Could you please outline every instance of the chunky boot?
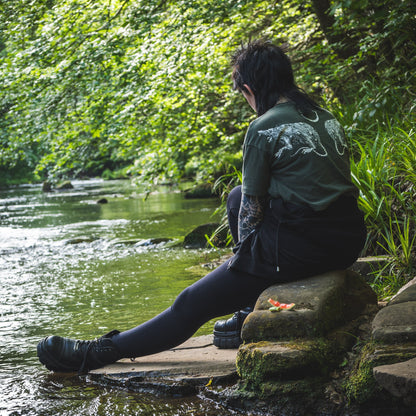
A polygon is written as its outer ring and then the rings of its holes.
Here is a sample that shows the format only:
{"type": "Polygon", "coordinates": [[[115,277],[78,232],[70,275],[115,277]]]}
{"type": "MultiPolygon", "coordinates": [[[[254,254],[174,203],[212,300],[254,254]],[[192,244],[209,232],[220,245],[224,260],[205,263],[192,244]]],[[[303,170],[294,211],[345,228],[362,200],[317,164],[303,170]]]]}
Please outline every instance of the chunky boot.
{"type": "Polygon", "coordinates": [[[38,359],[50,370],[56,372],[72,372],[77,371],[80,373],[85,373],[91,370],[99,368],[112,363],[122,358],[117,348],[114,344],[111,338],[120,331],[114,330],[97,339],[90,341],[75,340],[56,336],[50,336],[39,342],[37,349],[38,359]]]}
{"type": "Polygon", "coordinates": [[[253,308],[249,307],[234,313],[232,317],[226,320],[220,320],[215,323],[213,332],[214,336],[214,345],[220,348],[225,349],[229,349],[238,348],[242,342],[241,337],[241,329],[244,321],[248,314],[253,311],[253,308]]]}

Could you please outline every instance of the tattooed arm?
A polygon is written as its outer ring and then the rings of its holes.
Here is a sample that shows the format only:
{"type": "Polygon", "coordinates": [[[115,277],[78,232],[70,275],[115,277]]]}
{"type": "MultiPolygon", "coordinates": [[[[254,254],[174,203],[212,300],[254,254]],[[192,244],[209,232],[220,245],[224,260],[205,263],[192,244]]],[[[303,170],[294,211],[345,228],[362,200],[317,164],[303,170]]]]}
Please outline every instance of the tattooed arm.
{"type": "Polygon", "coordinates": [[[238,227],[239,241],[242,241],[263,219],[263,214],[265,198],[264,197],[252,196],[243,193],[242,196],[239,214],[238,223],[238,227]]]}

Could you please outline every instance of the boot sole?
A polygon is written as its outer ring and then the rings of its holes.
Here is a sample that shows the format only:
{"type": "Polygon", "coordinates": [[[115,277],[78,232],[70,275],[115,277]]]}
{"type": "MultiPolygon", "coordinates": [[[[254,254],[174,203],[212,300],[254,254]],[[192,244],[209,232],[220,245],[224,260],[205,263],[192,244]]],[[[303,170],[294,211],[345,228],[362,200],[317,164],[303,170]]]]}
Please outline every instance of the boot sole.
{"type": "Polygon", "coordinates": [[[59,362],[52,356],[48,353],[43,344],[47,338],[39,342],[37,346],[37,355],[41,363],[49,370],[55,372],[76,372],[79,370],[72,367],[66,366],[59,362]]]}
{"type": "Polygon", "coordinates": [[[214,334],[213,343],[217,348],[224,349],[235,349],[239,347],[241,345],[242,341],[240,337],[240,331],[220,332],[214,331],[214,334]]]}

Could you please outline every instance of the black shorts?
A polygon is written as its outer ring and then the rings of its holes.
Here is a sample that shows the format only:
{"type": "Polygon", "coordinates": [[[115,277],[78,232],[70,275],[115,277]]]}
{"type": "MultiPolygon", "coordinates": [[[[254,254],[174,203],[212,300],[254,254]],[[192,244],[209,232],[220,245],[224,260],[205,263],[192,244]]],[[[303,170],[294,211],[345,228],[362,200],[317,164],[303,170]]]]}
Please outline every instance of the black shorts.
{"type": "Polygon", "coordinates": [[[307,277],[331,270],[348,268],[357,259],[365,243],[366,237],[366,229],[362,212],[358,208],[356,198],[348,196],[340,198],[326,209],[322,211],[315,211],[307,207],[286,203],[281,199],[274,199],[270,201],[265,210],[264,219],[258,227],[241,242],[237,243],[234,249],[235,254],[229,263],[229,267],[259,276],[274,276],[277,282],[285,282],[307,277]]]}

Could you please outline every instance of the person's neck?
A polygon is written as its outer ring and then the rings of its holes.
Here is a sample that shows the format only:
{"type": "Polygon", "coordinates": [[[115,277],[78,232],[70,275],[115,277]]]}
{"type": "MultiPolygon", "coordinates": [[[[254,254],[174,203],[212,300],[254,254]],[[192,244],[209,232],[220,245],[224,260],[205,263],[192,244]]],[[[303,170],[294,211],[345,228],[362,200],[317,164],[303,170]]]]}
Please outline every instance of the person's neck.
{"type": "Polygon", "coordinates": [[[283,96],[281,96],[278,101],[277,101],[275,105],[276,105],[288,102],[290,101],[287,97],[283,96]]]}

